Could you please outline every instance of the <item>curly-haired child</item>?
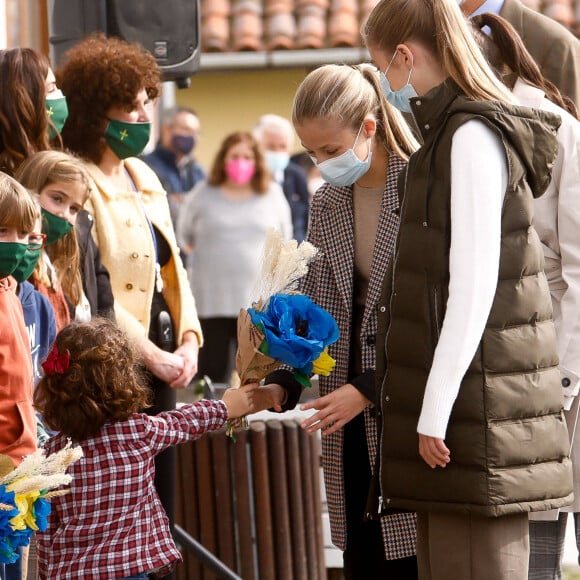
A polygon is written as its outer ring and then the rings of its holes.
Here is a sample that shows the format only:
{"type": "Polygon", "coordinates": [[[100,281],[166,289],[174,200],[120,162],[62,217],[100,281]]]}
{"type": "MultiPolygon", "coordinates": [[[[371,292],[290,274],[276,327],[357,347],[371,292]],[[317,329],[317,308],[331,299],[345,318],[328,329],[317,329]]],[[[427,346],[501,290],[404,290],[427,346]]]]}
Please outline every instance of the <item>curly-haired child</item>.
{"type": "Polygon", "coordinates": [[[35,390],[34,401],[49,427],[59,432],[45,444],[46,452],[51,453],[65,446],[69,437],[82,446],[84,457],[71,468],[72,482],[69,494],[54,498],[46,532],[38,535],[40,580],[83,578],[83,579],[161,577],[169,573],[181,558],[172,538],[167,518],[154,487],[154,456],[168,447],[197,438],[209,431],[221,428],[227,420],[271,407],[281,409],[275,393],[266,387],[227,390],[220,401],[205,400],[151,416],[137,412],[148,405],[150,392],[142,373],[139,358],[125,333],[109,320],[98,318],[86,323],[74,322],[60,331],[43,367],[46,373],[35,390]]]}

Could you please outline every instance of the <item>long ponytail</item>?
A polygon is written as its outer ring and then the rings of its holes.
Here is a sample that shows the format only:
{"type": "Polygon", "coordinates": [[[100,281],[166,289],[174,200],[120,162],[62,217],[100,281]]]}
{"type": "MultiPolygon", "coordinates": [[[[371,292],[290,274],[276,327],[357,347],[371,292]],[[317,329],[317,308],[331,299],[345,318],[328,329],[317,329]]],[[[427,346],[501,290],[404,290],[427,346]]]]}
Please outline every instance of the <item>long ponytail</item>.
{"type": "Polygon", "coordinates": [[[472,18],[471,22],[479,36],[483,50],[490,64],[494,68],[504,81],[508,88],[513,88],[516,79],[520,78],[529,84],[543,91],[548,99],[565,110],[578,119],[578,111],[572,100],[562,95],[558,89],[553,83],[543,76],[539,67],[528,51],[518,33],[508,21],[497,15],[490,13],[484,13],[472,18]],[[491,30],[491,37],[480,31],[485,25],[491,30]],[[511,86],[506,80],[506,72],[512,80],[511,86]]]}

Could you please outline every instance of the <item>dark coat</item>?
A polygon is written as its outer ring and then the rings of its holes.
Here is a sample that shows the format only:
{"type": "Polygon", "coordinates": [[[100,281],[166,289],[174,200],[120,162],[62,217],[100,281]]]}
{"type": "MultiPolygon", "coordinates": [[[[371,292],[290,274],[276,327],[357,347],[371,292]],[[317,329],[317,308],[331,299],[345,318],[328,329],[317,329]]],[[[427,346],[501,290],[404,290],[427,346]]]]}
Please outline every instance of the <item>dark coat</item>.
{"type": "Polygon", "coordinates": [[[569,96],[580,108],[580,40],[573,35],[571,31],[551,18],[523,5],[520,0],[505,0],[500,15],[512,25],[521,37],[526,47],[541,69],[544,76],[554,83],[563,94],[569,96]]]}
{"type": "Polygon", "coordinates": [[[206,175],[204,170],[201,165],[192,159],[188,162],[182,170],[178,168],[175,154],[164,147],[159,143],[152,153],[143,156],[143,160],[155,171],[163,187],[168,194],[175,193],[183,193],[191,191],[196,184],[204,179],[206,175]]]}
{"type": "Polygon", "coordinates": [[[392,291],[384,293],[379,309],[377,377],[383,377],[380,401],[382,420],[381,487],[385,505],[422,511],[458,511],[493,516],[563,507],[572,500],[572,479],[567,430],[563,415],[555,331],[551,317],[551,300],[543,266],[543,250],[533,227],[533,198],[542,194],[549,182],[551,165],[557,150],[555,133],[560,121],[556,116],[523,108],[471,101],[460,95],[458,88],[449,80],[420,99],[412,101],[413,112],[423,133],[424,146],[410,158],[406,179],[399,237],[390,280],[392,291]],[[451,215],[450,153],[453,134],[462,124],[477,117],[500,137],[508,160],[508,183],[502,211],[502,234],[498,285],[483,337],[460,387],[447,428],[446,444],[451,451],[451,463],[444,469],[431,469],[418,454],[417,424],[448,298],[451,215]],[[385,338],[387,318],[390,326],[385,338]]]}
{"type": "Polygon", "coordinates": [[[98,315],[114,319],[114,300],[108,271],[101,261],[100,251],[91,235],[93,224],[93,216],[83,209],[77,216],[75,228],[81,254],[81,270],[83,290],[91,308],[91,316],[98,315]]]}
{"type": "Polygon", "coordinates": [[[282,185],[283,190],[290,206],[292,219],[294,237],[298,242],[303,241],[306,237],[308,225],[309,205],[309,197],[306,174],[302,168],[296,163],[290,162],[284,172],[284,181],[282,185]]]}

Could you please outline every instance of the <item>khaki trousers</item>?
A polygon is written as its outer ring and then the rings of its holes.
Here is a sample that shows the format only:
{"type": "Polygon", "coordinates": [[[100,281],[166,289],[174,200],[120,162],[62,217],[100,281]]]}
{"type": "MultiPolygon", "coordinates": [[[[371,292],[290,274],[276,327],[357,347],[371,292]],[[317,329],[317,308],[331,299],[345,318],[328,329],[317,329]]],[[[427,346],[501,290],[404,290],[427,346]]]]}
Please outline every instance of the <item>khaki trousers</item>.
{"type": "Polygon", "coordinates": [[[424,512],[417,514],[417,552],[419,580],[527,580],[528,576],[529,555],[528,514],[524,513],[494,518],[452,513],[424,512]]]}

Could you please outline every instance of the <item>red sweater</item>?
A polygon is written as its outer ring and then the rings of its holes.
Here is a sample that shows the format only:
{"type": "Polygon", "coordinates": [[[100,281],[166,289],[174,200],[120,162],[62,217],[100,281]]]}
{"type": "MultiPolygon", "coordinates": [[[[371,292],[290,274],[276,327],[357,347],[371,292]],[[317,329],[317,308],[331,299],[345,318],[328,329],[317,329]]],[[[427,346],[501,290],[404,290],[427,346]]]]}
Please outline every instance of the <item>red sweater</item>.
{"type": "Polygon", "coordinates": [[[33,453],[36,449],[36,419],[32,404],[33,381],[31,352],[25,326],[21,304],[16,294],[17,284],[12,277],[0,279],[0,454],[9,455],[16,464],[20,463],[23,456],[33,453]]]}

